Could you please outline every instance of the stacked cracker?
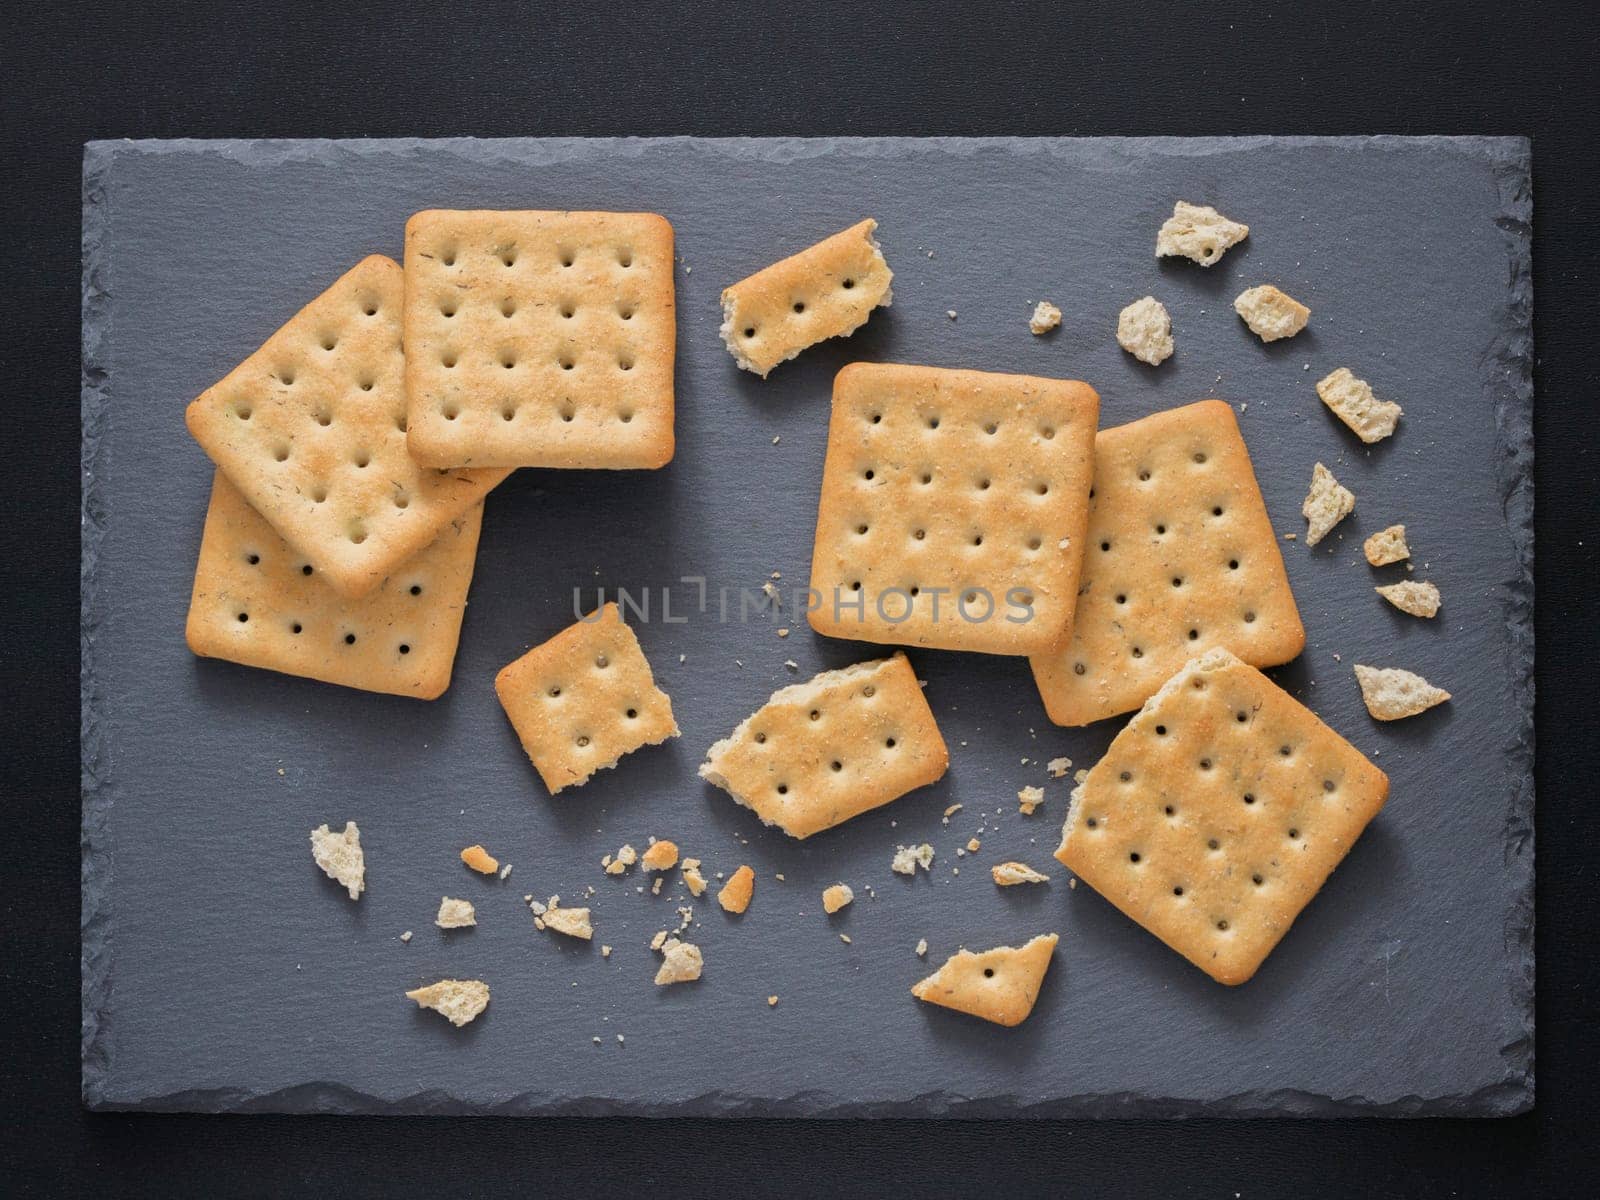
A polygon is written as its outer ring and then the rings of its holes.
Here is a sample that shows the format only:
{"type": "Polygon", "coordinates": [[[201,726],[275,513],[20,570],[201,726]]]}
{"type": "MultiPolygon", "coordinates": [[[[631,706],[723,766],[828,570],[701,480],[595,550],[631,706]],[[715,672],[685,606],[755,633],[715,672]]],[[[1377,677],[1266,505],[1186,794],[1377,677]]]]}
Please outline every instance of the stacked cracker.
{"type": "Polygon", "coordinates": [[[186,410],[187,427],[217,466],[187,621],[187,639],[194,653],[371,691],[433,699],[448,686],[475,559],[485,495],[518,466],[613,468],[659,467],[672,457],[674,323],[671,227],[652,213],[420,212],[407,225],[405,269],[384,256],[368,256],[315,299],[186,410]]]}

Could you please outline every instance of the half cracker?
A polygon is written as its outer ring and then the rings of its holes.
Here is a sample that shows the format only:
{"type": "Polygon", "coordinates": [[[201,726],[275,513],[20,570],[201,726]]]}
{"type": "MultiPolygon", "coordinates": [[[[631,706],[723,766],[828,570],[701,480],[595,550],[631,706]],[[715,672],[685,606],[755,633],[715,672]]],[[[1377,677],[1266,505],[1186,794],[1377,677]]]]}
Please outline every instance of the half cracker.
{"type": "Polygon", "coordinates": [[[723,318],[720,334],[740,367],[764,378],[772,368],[822,340],[848,336],[867,321],[876,306],[890,306],[892,273],[873,234],[878,224],[870,217],[728,287],[721,294],[723,318]]]}
{"type": "Polygon", "coordinates": [[[1225,649],[1214,649],[1185,665],[1144,705],[1074,792],[1057,858],[1121,911],[1222,984],[1234,985],[1250,979],[1386,800],[1387,776],[1291,696],[1225,649]]]}
{"type": "Polygon", "coordinates": [[[215,471],[186,625],[187,644],[198,655],[362,690],[432,700],[449,686],[474,565],[484,505],[481,500],[446,525],[434,542],[390,572],[377,590],[357,600],[341,596],[261,517],[220,470],[215,471]]]}
{"type": "Polygon", "coordinates": [[[698,773],[770,824],[801,840],[942,778],[948,766],[948,752],[911,665],[902,653],[891,657],[822,673],[809,681],[782,688],[729,736],[711,747],[698,773]]]}
{"type": "Polygon", "coordinates": [[[379,586],[392,570],[427,547],[509,473],[504,470],[440,472],[420,466],[406,452],[406,409],[400,331],[402,271],[393,260],[375,254],[359,263],[303,309],[234,370],[189,405],[184,418],[191,433],[246,500],[341,595],[357,599],[379,586]]]}
{"type": "Polygon", "coordinates": [[[616,603],[607,603],[599,612],[581,620],[503,668],[495,678],[496,693],[525,750],[552,794],[585,783],[596,771],[614,767],[623,755],[679,735],[669,697],[656,686],[651,668],[632,629],[622,621],[616,603]]]}
{"type": "Polygon", "coordinates": [[[1099,396],[1082,382],[915,366],[856,363],[837,374],[812,562],[810,623],[817,632],[836,637],[1013,655],[1038,653],[1062,644],[1070,631],[1086,524],[1099,396]]]}
{"type": "Polygon", "coordinates": [[[1301,653],[1304,633],[1274,533],[1236,420],[1228,403],[1210,399],[1100,432],[1096,439],[1096,469],[1084,563],[1071,641],[1063,650],[1032,658],[1033,674],[1052,722],[1078,726],[1138,708],[1188,659],[1213,647],[1225,647],[1256,666],[1280,665],[1301,653]]]}
{"type": "Polygon", "coordinates": [[[1032,1011],[1059,938],[1053,933],[1036,936],[1021,947],[1003,946],[979,953],[961,949],[932,974],[916,983],[910,991],[919,1000],[979,1017],[1002,1026],[1015,1027],[1028,1017],[1032,1011]]]}
{"type": "Polygon", "coordinates": [[[434,210],[416,213],[407,223],[405,250],[405,338],[410,452],[418,462],[435,467],[658,468],[674,453],[675,316],[672,226],[652,213],[434,210]]]}

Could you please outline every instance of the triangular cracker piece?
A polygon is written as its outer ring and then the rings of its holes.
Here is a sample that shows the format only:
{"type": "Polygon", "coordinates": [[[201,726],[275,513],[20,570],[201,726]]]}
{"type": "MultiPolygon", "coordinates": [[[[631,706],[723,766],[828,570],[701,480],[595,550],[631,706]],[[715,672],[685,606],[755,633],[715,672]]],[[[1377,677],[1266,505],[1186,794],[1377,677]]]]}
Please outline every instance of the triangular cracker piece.
{"type": "Polygon", "coordinates": [[[963,949],[949,959],[933,974],[915,984],[910,991],[918,999],[975,1016],[1007,1027],[1019,1025],[1032,1011],[1059,937],[1053,933],[1037,936],[1021,947],[1004,946],[977,953],[963,949]]]}
{"type": "Polygon", "coordinates": [[[1416,715],[1451,699],[1451,693],[1433,685],[1416,673],[1394,668],[1378,668],[1357,664],[1354,668],[1365,704],[1371,716],[1378,720],[1391,721],[1416,715]]]}
{"type": "Polygon", "coordinates": [[[400,340],[402,269],[391,259],[375,255],[363,260],[292,318],[234,370],[189,405],[185,417],[190,432],[251,505],[340,594],[353,599],[370,593],[400,564],[419,553],[509,474],[509,470],[439,471],[420,466],[407,454],[404,361],[400,340]]]}
{"type": "Polygon", "coordinates": [[[450,682],[482,521],[482,501],[448,524],[433,543],[398,567],[377,590],[357,600],[340,596],[251,506],[219,470],[214,477],[186,626],[187,644],[195,654],[363,690],[430,700],[442,694],[450,682]]]}
{"type": "Polygon", "coordinates": [[[479,980],[463,980],[445,979],[428,986],[405,992],[406,996],[423,1008],[429,1008],[442,1014],[455,1026],[460,1027],[469,1023],[484,1011],[490,1000],[490,991],[487,984],[479,980]]]}

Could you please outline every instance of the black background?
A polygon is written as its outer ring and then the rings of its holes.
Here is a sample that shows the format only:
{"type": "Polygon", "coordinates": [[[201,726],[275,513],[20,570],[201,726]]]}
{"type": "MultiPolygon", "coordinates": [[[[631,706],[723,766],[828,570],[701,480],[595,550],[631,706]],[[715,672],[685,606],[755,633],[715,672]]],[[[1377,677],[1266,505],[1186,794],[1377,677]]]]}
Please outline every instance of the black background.
{"type": "Polygon", "coordinates": [[[650,1194],[969,1193],[1206,1196],[1579,1194],[1594,1145],[1596,749],[1595,424],[1600,421],[1594,195],[1600,180],[1596,22],[1593,5],[1332,3],[852,5],[416,5],[388,10],[270,0],[242,6],[9,4],[0,16],[0,296],[0,383],[5,591],[0,630],[6,693],[0,949],[0,1178],[10,1194],[275,1194],[310,1188],[351,1195],[591,1193],[626,1187],[650,1194]],[[1534,137],[1538,705],[1538,1103],[1533,1114],[1505,1121],[1185,1122],[731,1122],[130,1116],[85,1114],[78,1102],[77,412],[81,142],[106,137],[776,134],[1179,134],[1520,133],[1534,137]]]}

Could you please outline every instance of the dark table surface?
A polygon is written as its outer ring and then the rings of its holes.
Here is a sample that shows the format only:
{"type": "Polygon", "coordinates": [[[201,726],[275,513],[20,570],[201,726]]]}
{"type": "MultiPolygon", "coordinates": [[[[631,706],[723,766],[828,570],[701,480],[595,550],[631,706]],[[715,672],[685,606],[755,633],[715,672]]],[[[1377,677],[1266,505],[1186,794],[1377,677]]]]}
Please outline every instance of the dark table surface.
{"type": "Polygon", "coordinates": [[[571,5],[440,6],[393,15],[288,3],[223,11],[67,5],[12,11],[0,50],[1,212],[10,235],[4,329],[5,560],[8,588],[0,629],[7,688],[5,919],[0,925],[7,1053],[0,1057],[0,1166],[11,1190],[32,1194],[270,1194],[315,1187],[365,1194],[579,1191],[612,1174],[656,1193],[960,1192],[997,1186],[1021,1194],[1218,1195],[1333,1194],[1570,1195],[1589,1151],[1595,1050],[1592,964],[1595,692],[1584,677],[1595,657],[1593,444],[1595,257],[1584,217],[1597,177],[1594,27],[1581,6],[1347,4],[1295,14],[1240,5],[882,7],[666,8],[635,14],[571,5]],[[152,1117],[84,1114],[78,1102],[78,774],[76,657],[79,170],[84,140],[108,137],[707,134],[1167,134],[1372,132],[1525,134],[1534,138],[1539,750],[1539,1095],[1534,1113],[1503,1121],[1085,1123],[697,1122],[152,1117]]]}

